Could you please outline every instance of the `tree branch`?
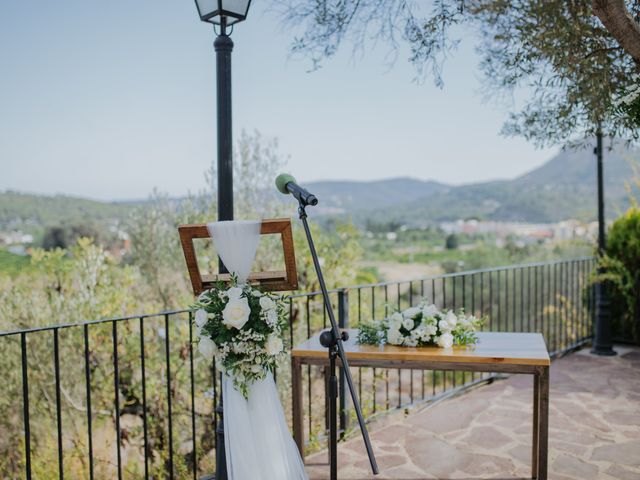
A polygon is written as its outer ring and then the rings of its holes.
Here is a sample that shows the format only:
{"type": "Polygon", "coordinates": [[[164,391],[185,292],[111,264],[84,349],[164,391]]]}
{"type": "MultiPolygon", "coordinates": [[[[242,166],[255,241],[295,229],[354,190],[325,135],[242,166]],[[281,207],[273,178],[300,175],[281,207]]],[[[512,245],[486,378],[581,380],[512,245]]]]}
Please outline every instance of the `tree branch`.
{"type": "Polygon", "coordinates": [[[618,42],[623,49],[634,59],[637,64],[640,64],[640,26],[634,19],[627,8],[624,0],[592,0],[593,13],[597,16],[608,31],[618,42]]]}

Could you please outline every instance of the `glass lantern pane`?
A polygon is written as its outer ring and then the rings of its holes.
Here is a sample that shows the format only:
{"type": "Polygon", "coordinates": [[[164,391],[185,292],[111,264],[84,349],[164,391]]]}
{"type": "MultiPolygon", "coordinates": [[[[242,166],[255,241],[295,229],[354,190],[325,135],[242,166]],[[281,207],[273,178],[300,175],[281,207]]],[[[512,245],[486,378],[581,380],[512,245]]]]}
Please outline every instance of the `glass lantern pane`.
{"type": "Polygon", "coordinates": [[[244,18],[246,16],[249,3],[250,0],[222,0],[223,9],[231,15],[238,17],[244,18]]]}
{"type": "Polygon", "coordinates": [[[219,0],[196,0],[197,8],[198,6],[199,13],[202,18],[205,18],[215,12],[219,9],[219,0]]]}

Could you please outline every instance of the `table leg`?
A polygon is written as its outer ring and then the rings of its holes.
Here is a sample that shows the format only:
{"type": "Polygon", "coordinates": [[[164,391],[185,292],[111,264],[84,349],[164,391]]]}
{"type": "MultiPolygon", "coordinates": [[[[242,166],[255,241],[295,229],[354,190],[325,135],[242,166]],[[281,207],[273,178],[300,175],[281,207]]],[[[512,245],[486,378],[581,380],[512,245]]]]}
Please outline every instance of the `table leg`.
{"type": "Polygon", "coordinates": [[[539,380],[539,444],[538,471],[538,480],[547,480],[548,456],[548,427],[549,405],[549,367],[545,366],[542,370],[539,380]]]}
{"type": "Polygon", "coordinates": [[[291,363],[292,373],[292,399],[293,421],[293,432],[294,440],[299,450],[301,456],[304,462],[304,433],[303,418],[301,364],[300,361],[297,357],[292,357],[291,363]]]}
{"type": "Polygon", "coordinates": [[[533,376],[533,426],[532,449],[532,478],[537,480],[538,476],[539,448],[539,397],[540,375],[537,371],[533,376]]]}

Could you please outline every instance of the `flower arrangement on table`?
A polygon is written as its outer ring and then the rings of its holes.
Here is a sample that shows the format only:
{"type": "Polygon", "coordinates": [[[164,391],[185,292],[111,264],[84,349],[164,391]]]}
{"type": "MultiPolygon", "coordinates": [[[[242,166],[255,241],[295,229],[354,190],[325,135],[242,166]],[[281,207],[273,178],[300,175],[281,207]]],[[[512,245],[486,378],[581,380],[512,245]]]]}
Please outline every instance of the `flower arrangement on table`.
{"type": "Polygon", "coordinates": [[[215,358],[219,368],[233,379],[234,386],[247,400],[249,385],[255,381],[265,378],[268,371],[274,369],[279,359],[284,353],[284,332],[288,327],[285,304],[282,297],[269,293],[264,293],[248,284],[238,285],[235,276],[229,286],[221,282],[212,288],[200,294],[192,307],[195,311],[194,320],[198,337],[198,349],[203,356],[209,359],[215,358]]]}
{"type": "Polygon", "coordinates": [[[482,325],[484,320],[471,315],[465,315],[463,308],[455,312],[451,310],[444,311],[424,300],[419,305],[402,311],[397,311],[385,319],[366,324],[361,324],[358,336],[358,344],[387,344],[411,347],[433,345],[448,348],[454,345],[472,345],[478,342],[476,332],[482,325]]]}

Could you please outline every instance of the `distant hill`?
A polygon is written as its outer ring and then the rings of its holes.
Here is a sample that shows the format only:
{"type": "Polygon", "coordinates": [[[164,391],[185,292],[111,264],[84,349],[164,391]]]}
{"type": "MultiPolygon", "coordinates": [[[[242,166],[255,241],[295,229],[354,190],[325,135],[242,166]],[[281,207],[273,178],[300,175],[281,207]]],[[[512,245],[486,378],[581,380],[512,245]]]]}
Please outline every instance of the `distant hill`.
{"type": "Polygon", "coordinates": [[[420,198],[447,191],[450,187],[444,184],[433,181],[424,181],[405,177],[366,182],[362,181],[326,181],[312,182],[307,185],[309,189],[322,200],[319,207],[330,210],[335,213],[345,213],[360,209],[378,209],[400,204],[412,202],[420,198]]]}
{"type": "MultiPolygon", "coordinates": [[[[330,206],[334,213],[347,212],[358,222],[374,218],[378,221],[390,221],[419,222],[450,220],[473,217],[503,221],[554,222],[572,218],[588,221],[596,218],[596,159],[591,150],[584,149],[579,151],[563,150],[542,166],[512,180],[494,181],[458,186],[449,186],[434,182],[405,178],[366,182],[325,181],[309,184],[309,189],[318,195],[323,205],[330,206]]],[[[621,146],[616,146],[613,150],[605,152],[604,160],[607,215],[611,218],[628,207],[629,201],[626,186],[634,174],[632,164],[639,164],[640,154],[639,150],[627,150],[621,146]]]]}
{"type": "Polygon", "coordinates": [[[122,203],[109,203],[62,195],[47,196],[7,191],[0,193],[0,229],[8,229],[19,228],[23,229],[38,228],[55,225],[79,223],[89,219],[96,222],[101,222],[111,220],[123,219],[131,209],[130,205],[122,203]]]}
{"type": "MultiPolygon", "coordinates": [[[[363,224],[367,221],[423,223],[472,217],[503,221],[554,222],[572,218],[590,220],[596,219],[596,160],[591,150],[584,149],[579,151],[562,151],[541,166],[512,180],[495,181],[456,186],[410,178],[396,178],[365,182],[339,180],[312,182],[305,185],[321,199],[317,211],[331,215],[349,215],[357,222],[363,224]]],[[[146,200],[123,202],[102,202],[61,195],[44,196],[8,191],[0,194],[0,230],[19,229],[26,231],[41,230],[46,226],[82,224],[88,220],[102,224],[125,218],[134,206],[145,206],[146,200]]],[[[640,165],[640,150],[627,150],[620,145],[605,153],[605,188],[608,219],[627,209],[629,203],[626,185],[634,175],[631,164],[640,165]]],[[[273,193],[274,197],[282,201],[282,195],[273,193]]],[[[634,192],[639,198],[637,187],[634,192]]]]}

